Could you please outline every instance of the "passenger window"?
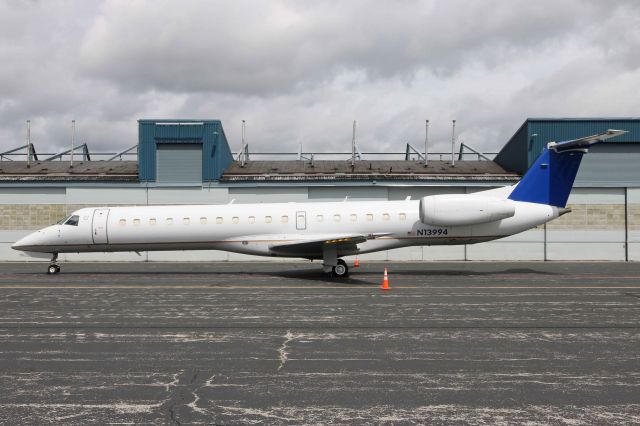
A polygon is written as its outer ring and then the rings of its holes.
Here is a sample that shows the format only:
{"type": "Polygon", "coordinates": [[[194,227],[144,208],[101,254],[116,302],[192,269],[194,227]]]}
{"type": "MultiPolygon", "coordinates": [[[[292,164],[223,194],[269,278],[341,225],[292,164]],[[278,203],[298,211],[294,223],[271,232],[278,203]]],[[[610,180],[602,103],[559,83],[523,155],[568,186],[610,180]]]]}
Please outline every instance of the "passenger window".
{"type": "Polygon", "coordinates": [[[149,225],[156,225],[156,218],[150,218],[149,221],[149,225]]]}
{"type": "Polygon", "coordinates": [[[133,219],[133,225],[135,226],[139,226],[140,224],[140,219],[136,218],[137,219],[133,219]]]}
{"type": "Polygon", "coordinates": [[[166,224],[168,225],[172,225],[173,223],[173,218],[166,218],[166,224]]]}
{"type": "Polygon", "coordinates": [[[253,216],[249,216],[248,220],[249,224],[254,224],[255,222],[255,217],[253,216]]]}
{"type": "Polygon", "coordinates": [[[323,222],[324,217],[322,217],[324,216],[320,214],[316,216],[317,223],[318,222],[323,222]]]}
{"type": "Polygon", "coordinates": [[[272,223],[272,217],[270,216],[265,216],[265,223],[272,223]]]}
{"type": "Polygon", "coordinates": [[[281,218],[281,222],[284,223],[288,223],[288,217],[287,215],[283,215],[281,218]]]}
{"type": "Polygon", "coordinates": [[[335,222],[339,222],[341,219],[341,218],[340,214],[334,214],[334,216],[333,217],[335,222]]]}
{"type": "Polygon", "coordinates": [[[182,222],[183,222],[184,225],[189,225],[190,223],[190,218],[183,218],[182,222]]]}
{"type": "Polygon", "coordinates": [[[356,222],[357,220],[357,216],[356,214],[352,214],[350,215],[350,219],[352,222],[356,222]]]}
{"type": "Polygon", "coordinates": [[[406,219],[406,214],[404,213],[399,213],[399,218],[401,221],[405,221],[406,219]]]}
{"type": "Polygon", "coordinates": [[[234,224],[238,224],[239,222],[239,217],[235,216],[233,217],[232,218],[232,223],[234,224]]]}
{"type": "Polygon", "coordinates": [[[206,225],[207,223],[207,218],[205,217],[201,217],[200,220],[200,224],[202,225],[206,225]]]}
{"type": "Polygon", "coordinates": [[[63,224],[73,226],[78,226],[79,220],[79,216],[77,215],[73,215],[63,224]]]}
{"type": "Polygon", "coordinates": [[[384,213],[383,215],[383,219],[384,221],[388,221],[390,219],[390,215],[388,213],[384,213]]]}
{"type": "Polygon", "coordinates": [[[125,226],[126,224],[126,219],[120,219],[119,222],[118,222],[120,226],[125,226]]]}
{"type": "Polygon", "coordinates": [[[221,217],[216,217],[216,224],[222,224],[223,222],[223,218],[221,217]]]}
{"type": "Polygon", "coordinates": [[[373,221],[374,217],[373,214],[366,214],[366,217],[367,221],[373,221]]]}

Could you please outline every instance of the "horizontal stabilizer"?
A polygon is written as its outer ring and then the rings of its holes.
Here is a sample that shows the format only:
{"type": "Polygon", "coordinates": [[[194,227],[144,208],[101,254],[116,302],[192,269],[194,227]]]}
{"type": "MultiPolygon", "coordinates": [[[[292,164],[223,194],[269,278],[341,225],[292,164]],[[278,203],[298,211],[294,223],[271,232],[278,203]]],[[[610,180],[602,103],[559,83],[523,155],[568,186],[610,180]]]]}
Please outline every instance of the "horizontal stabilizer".
{"type": "Polygon", "coordinates": [[[627,133],[629,131],[621,130],[614,130],[610,129],[603,133],[567,141],[559,142],[552,142],[548,143],[547,148],[559,153],[567,151],[582,150],[588,149],[592,145],[617,136],[627,133]]]}

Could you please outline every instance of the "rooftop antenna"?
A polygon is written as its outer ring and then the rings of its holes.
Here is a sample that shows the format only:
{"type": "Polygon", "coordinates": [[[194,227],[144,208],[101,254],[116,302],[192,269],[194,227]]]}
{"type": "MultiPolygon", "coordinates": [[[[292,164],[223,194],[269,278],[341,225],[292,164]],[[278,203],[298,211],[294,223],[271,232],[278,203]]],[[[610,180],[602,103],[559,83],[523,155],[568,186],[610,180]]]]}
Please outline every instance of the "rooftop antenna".
{"type": "Polygon", "coordinates": [[[72,125],[71,144],[71,148],[70,155],[71,153],[70,161],[70,165],[71,169],[73,166],[74,154],[74,150],[76,134],[76,123],[75,119],[73,120],[72,121],[72,125]]]}
{"type": "Polygon", "coordinates": [[[451,145],[452,150],[451,165],[453,168],[455,165],[455,133],[456,119],[452,120],[453,125],[452,126],[452,138],[451,142],[452,146],[451,145]]]}
{"type": "Polygon", "coordinates": [[[425,149],[424,166],[426,167],[428,163],[428,135],[429,125],[429,121],[427,118],[425,126],[425,149]]]}
{"type": "Polygon", "coordinates": [[[240,158],[241,160],[241,167],[244,167],[246,162],[245,145],[245,121],[243,118],[242,123],[242,135],[241,154],[240,158]]]}
{"type": "Polygon", "coordinates": [[[355,166],[356,148],[356,142],[355,144],[356,136],[356,120],[353,121],[352,141],[352,149],[351,166],[353,167],[355,166]]]}
{"type": "Polygon", "coordinates": [[[30,120],[26,120],[27,126],[26,132],[27,144],[27,168],[30,168],[31,152],[31,137],[30,120]]]}

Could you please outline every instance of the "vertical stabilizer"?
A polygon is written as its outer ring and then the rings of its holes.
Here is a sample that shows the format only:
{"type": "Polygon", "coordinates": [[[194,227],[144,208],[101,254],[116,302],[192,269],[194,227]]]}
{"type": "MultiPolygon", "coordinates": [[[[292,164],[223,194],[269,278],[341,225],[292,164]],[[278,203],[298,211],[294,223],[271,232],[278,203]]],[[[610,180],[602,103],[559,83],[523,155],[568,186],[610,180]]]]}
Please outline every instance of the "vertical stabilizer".
{"type": "Polygon", "coordinates": [[[574,140],[556,143],[551,141],[533,165],[526,173],[511,193],[508,198],[512,200],[550,205],[560,207],[565,207],[581,162],[583,154],[587,152],[589,146],[617,136],[626,133],[626,131],[616,130],[609,130],[604,133],[574,140]]]}

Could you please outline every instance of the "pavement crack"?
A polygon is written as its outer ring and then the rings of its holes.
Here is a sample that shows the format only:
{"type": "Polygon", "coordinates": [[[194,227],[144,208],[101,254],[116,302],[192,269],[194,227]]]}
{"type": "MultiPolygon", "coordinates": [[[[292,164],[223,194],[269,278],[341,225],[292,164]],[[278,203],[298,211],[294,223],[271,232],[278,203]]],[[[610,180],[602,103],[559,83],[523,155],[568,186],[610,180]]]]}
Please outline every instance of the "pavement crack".
{"type": "Polygon", "coordinates": [[[278,349],[280,363],[276,371],[281,371],[285,365],[288,360],[289,353],[288,352],[288,345],[296,336],[292,334],[290,330],[287,330],[286,334],[283,336],[285,340],[282,344],[278,349]]]}
{"type": "Polygon", "coordinates": [[[177,425],[181,425],[181,423],[178,419],[177,411],[180,406],[187,406],[193,408],[190,406],[199,399],[196,394],[196,400],[187,404],[187,401],[191,401],[195,392],[191,389],[197,380],[199,374],[199,370],[188,370],[174,375],[174,380],[167,385],[167,388],[172,387],[174,388],[167,400],[163,403],[168,413],[168,423],[177,425]]]}
{"type": "Polygon", "coordinates": [[[179,371],[181,372],[175,373],[172,376],[173,380],[170,382],[164,384],[166,392],[168,393],[172,387],[174,387],[178,385],[179,381],[179,377],[183,372],[184,371],[179,371]]]}
{"type": "Polygon", "coordinates": [[[177,424],[175,425],[181,426],[181,424],[175,417],[175,413],[172,405],[167,409],[169,410],[171,422],[177,424]]]}
{"type": "Polygon", "coordinates": [[[198,387],[191,392],[193,397],[193,401],[185,405],[190,408],[195,412],[202,414],[206,414],[209,412],[205,409],[201,408],[197,405],[200,398],[198,392],[202,389],[207,387],[211,387],[213,379],[217,376],[212,375],[205,381],[204,385],[198,387]]]}

